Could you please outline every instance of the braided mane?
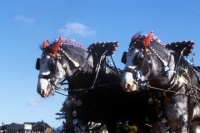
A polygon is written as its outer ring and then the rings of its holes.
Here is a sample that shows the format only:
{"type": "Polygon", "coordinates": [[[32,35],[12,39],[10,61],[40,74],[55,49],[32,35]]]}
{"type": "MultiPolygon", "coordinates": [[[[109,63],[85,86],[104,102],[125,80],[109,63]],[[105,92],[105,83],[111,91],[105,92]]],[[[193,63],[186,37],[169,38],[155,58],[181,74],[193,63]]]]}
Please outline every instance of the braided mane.
{"type": "MultiPolygon", "coordinates": [[[[179,53],[185,48],[187,49],[185,50],[183,55],[186,56],[188,56],[191,52],[192,54],[192,50],[194,47],[194,42],[190,40],[188,41],[181,41],[173,42],[165,44],[162,43],[162,42],[157,36],[153,35],[151,37],[151,41],[155,41],[157,42],[164,47],[168,49],[170,49],[176,51],[178,53],[179,53]]],[[[132,37],[131,42],[129,48],[133,42],[134,41],[136,40],[141,42],[146,38],[149,36],[147,34],[143,34],[137,33],[132,37]]]]}
{"type": "Polygon", "coordinates": [[[81,49],[84,50],[84,48],[82,44],[75,41],[75,39],[69,39],[63,38],[62,41],[61,46],[70,45],[81,49]]]}

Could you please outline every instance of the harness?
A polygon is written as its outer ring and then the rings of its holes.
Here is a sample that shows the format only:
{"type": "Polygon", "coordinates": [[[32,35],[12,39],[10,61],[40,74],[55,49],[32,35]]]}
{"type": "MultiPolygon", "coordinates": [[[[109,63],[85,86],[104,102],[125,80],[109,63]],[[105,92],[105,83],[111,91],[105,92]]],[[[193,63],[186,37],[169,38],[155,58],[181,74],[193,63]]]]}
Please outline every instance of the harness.
{"type": "MultiPolygon", "coordinates": [[[[96,54],[96,52],[94,48],[92,47],[91,46],[89,50],[88,48],[89,53],[87,56],[86,60],[81,64],[80,63],[73,60],[68,54],[68,53],[63,50],[61,46],[56,56],[53,56],[54,59],[57,60],[55,63],[60,60],[61,60],[62,56],[66,57],[67,60],[72,63],[74,68],[77,69],[73,73],[75,76],[79,74],[85,66],[85,65],[90,57],[91,56],[95,57],[99,60],[96,60],[92,74],[93,72],[94,77],[88,77],[93,80],[91,87],[85,88],[81,88],[71,89],[70,87],[68,88],[63,88],[62,85],[68,84],[69,86],[69,83],[66,83],[66,78],[65,78],[60,82],[57,84],[52,84],[53,82],[50,83],[56,88],[52,91],[65,96],[69,96],[70,100],[69,100],[66,102],[69,107],[72,104],[74,104],[74,106],[81,106],[82,103],[80,99],[75,99],[78,98],[76,95],[66,95],[57,91],[58,90],[64,90],[77,92],[78,91],[82,92],[84,91],[93,89],[98,88],[103,86],[107,86],[119,84],[120,83],[115,83],[103,84],[97,85],[96,82],[97,82],[99,73],[101,69],[104,71],[103,69],[107,69],[106,68],[102,66],[105,64],[105,57],[109,55],[113,51],[109,49],[103,50],[103,53],[100,53],[96,54]],[[59,56],[59,59],[56,57],[59,56]]],[[[72,122],[75,127],[74,126],[74,131],[77,131],[79,128],[82,132],[83,130],[77,125],[78,121],[76,118],[76,113],[75,109],[72,115],[73,117],[74,118],[72,122]]],[[[43,75],[41,74],[37,77],[39,78],[43,78],[48,80],[52,80],[52,78],[51,73],[48,75],[43,75]]],[[[39,69],[39,62],[42,60],[38,59],[37,58],[36,68],[39,69]]],[[[64,63],[60,62],[61,63],[64,70],[66,70],[65,65],[64,63]]],[[[98,129],[87,129],[87,131],[91,131],[96,130],[98,129]]],[[[115,65],[114,63],[115,69],[117,73],[118,75],[119,73],[115,65]]],[[[114,44],[118,42],[109,42],[111,45],[112,43],[114,44]]],[[[105,45],[107,43],[101,43],[101,45],[105,45]]],[[[115,63],[114,62],[111,55],[112,62],[115,63]]],[[[97,128],[100,128],[103,124],[102,122],[102,125],[97,128]]],[[[95,49],[98,50],[100,49],[95,49]]],[[[85,80],[84,78],[83,80],[85,80]]]]}
{"type": "MultiPolygon", "coordinates": [[[[180,62],[183,56],[183,54],[186,49],[186,48],[183,49],[179,57],[176,65],[174,71],[174,76],[173,74],[172,79],[167,86],[168,89],[167,90],[165,89],[155,87],[148,85],[148,82],[154,79],[160,78],[159,77],[163,74],[168,74],[168,72],[172,70],[171,69],[169,66],[169,62],[171,61],[168,62],[161,58],[151,46],[149,46],[149,50],[150,48],[156,56],[162,63],[164,67],[162,71],[157,75],[156,76],[146,80],[142,80],[142,74],[141,72],[136,70],[136,68],[134,69],[129,67],[125,67],[124,70],[125,72],[129,72],[134,74],[132,75],[136,75],[136,84],[140,86],[140,88],[144,88],[144,84],[145,84],[147,88],[157,89],[158,90],[162,91],[166,93],[166,92],[170,92],[175,93],[179,90],[180,86],[179,87],[175,87],[178,82],[179,78],[179,74],[182,70],[186,78],[186,80],[188,80],[190,85],[191,91],[194,92],[194,87],[188,74],[186,70],[187,69],[187,65],[183,63],[183,67],[180,67],[180,62]],[[173,88],[175,90],[170,90],[173,88]]],[[[141,68],[143,67],[143,63],[144,63],[148,55],[149,55],[149,51],[147,50],[148,52],[146,53],[145,54],[143,62],[141,66],[141,68]]],[[[130,49],[130,52],[134,47],[128,49],[130,49]]],[[[127,53],[130,54],[132,53],[127,53]]],[[[147,61],[150,62],[152,61],[147,61]]],[[[152,63],[147,63],[150,64],[152,63]]],[[[180,94],[183,95],[185,94],[180,94]]],[[[124,58],[123,56],[122,58],[124,58]]]]}
{"type": "MultiPolygon", "coordinates": [[[[96,59],[98,59],[96,63],[94,64],[96,64],[93,70],[95,76],[94,79],[92,78],[93,79],[93,83],[91,87],[85,88],[70,89],[70,88],[65,89],[65,90],[72,91],[76,91],[74,92],[81,91],[81,92],[84,91],[89,90],[97,88],[104,86],[108,86],[118,84],[120,83],[113,83],[100,85],[96,85],[96,84],[100,70],[101,69],[106,69],[103,65],[105,62],[105,57],[108,52],[108,49],[104,51],[101,55],[97,55],[95,50],[92,48],[91,48],[87,50],[90,51],[90,55],[89,53],[87,60],[82,64],[85,64],[89,57],[89,56],[93,55],[93,57],[99,57],[99,56],[101,57],[96,59]]],[[[93,129],[88,129],[88,128],[85,130],[81,129],[77,124],[78,124],[78,120],[74,117],[75,118],[72,122],[75,127],[74,126],[74,131],[92,131],[97,130],[104,125],[104,123],[100,123],[102,124],[97,128],[93,129]]],[[[67,101],[69,103],[70,103],[74,101],[73,99],[75,98],[72,98],[67,101]]],[[[76,106],[80,106],[82,104],[76,104],[76,106]]],[[[84,66],[85,65],[81,66],[84,67],[84,66]]],[[[69,96],[72,97],[72,96],[73,95],[69,96]]],[[[79,101],[75,102],[78,103],[78,102],[79,101]]]]}
{"type": "MultiPolygon", "coordinates": [[[[161,118],[161,123],[166,125],[166,129],[169,130],[174,131],[179,129],[168,128],[167,121],[163,115],[163,109],[162,104],[168,105],[170,103],[170,99],[167,97],[167,93],[169,93],[173,95],[181,95],[190,96],[194,97],[196,105],[200,106],[199,102],[200,98],[197,96],[196,95],[194,89],[196,88],[192,82],[192,81],[187,71],[188,67],[188,63],[183,59],[184,53],[187,49],[186,47],[182,49],[178,58],[177,64],[176,64],[174,69],[174,73],[169,84],[164,87],[169,89],[166,89],[168,90],[161,88],[152,86],[147,83],[151,81],[151,80],[159,78],[160,76],[164,74],[168,74],[168,72],[172,70],[171,69],[169,66],[169,65],[171,58],[168,62],[161,58],[157,52],[149,45],[149,48],[156,56],[162,63],[164,67],[162,71],[157,75],[156,76],[146,80],[142,80],[142,75],[140,71],[135,68],[125,67],[124,71],[133,73],[133,76],[136,75],[135,78],[136,77],[134,81],[139,87],[141,89],[145,89],[149,91],[149,103],[150,105],[154,103],[156,104],[159,111],[158,116],[160,120],[161,118]],[[182,85],[183,87],[183,83],[188,84],[188,85],[190,89],[188,92],[183,94],[178,92],[181,88],[182,85]],[[162,93],[163,94],[153,92],[150,90],[149,89],[161,91],[162,93]],[[183,82],[180,82],[180,80],[183,80],[183,82]],[[182,60],[182,64],[181,62],[182,60]]],[[[144,57],[143,63],[141,63],[141,69],[142,69],[144,62],[145,61],[146,61],[149,54],[149,50],[147,48],[146,50],[147,52],[144,57]]],[[[122,57],[122,61],[123,63],[126,62],[125,58],[126,57],[122,57]]],[[[133,54],[130,52],[128,53],[124,53],[124,55],[122,56],[126,56],[126,54],[133,54]]],[[[130,51],[135,47],[130,47],[129,49],[130,51]]],[[[171,54],[170,58],[172,56],[171,54]]],[[[198,75],[197,72],[196,75],[198,75]]],[[[150,62],[152,61],[147,61],[150,62]]],[[[152,63],[147,63],[150,64],[152,63]]]]}

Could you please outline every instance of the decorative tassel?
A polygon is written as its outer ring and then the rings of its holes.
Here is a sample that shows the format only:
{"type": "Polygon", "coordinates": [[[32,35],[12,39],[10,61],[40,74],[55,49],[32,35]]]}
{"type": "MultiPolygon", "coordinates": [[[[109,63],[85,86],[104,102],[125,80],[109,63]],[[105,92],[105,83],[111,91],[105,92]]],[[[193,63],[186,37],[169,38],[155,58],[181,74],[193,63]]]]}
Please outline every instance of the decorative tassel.
{"type": "Polygon", "coordinates": [[[73,111],[72,114],[73,117],[76,117],[77,116],[77,112],[75,111],[73,111]]]}
{"type": "Polygon", "coordinates": [[[148,101],[149,105],[152,105],[153,103],[153,99],[151,98],[150,97],[148,101]]]}
{"type": "Polygon", "coordinates": [[[68,101],[67,99],[66,104],[69,108],[70,107],[72,103],[69,99],[68,101]]]}
{"type": "Polygon", "coordinates": [[[82,101],[81,100],[77,100],[76,104],[77,106],[81,106],[82,105],[82,101]]]}
{"type": "Polygon", "coordinates": [[[167,121],[164,117],[161,122],[163,125],[167,123],[167,121]]]}

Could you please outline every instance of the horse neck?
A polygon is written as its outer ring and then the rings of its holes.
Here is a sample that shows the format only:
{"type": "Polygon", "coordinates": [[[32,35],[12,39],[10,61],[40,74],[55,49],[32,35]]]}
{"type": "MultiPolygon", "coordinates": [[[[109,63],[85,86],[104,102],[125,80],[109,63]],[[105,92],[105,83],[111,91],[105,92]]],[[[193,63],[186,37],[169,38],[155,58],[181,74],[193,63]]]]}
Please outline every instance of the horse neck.
{"type": "Polygon", "coordinates": [[[90,79],[93,77],[94,66],[93,61],[94,63],[92,55],[90,53],[79,48],[74,47],[70,45],[66,45],[61,47],[64,51],[66,54],[60,51],[59,53],[62,55],[62,61],[66,66],[66,73],[65,77],[68,81],[72,88],[80,88],[87,87],[91,86],[92,82],[90,79]],[[71,60],[75,61],[75,62],[79,63],[79,67],[75,67],[72,61],[71,60]],[[67,57],[66,55],[67,53],[67,57]]]}
{"type": "Polygon", "coordinates": [[[114,68],[110,66],[106,63],[106,67],[100,70],[99,78],[100,78],[106,83],[118,83],[121,81],[122,75],[118,72],[120,71],[116,70],[118,68],[114,68]]]}
{"type": "MultiPolygon", "coordinates": [[[[66,56],[62,54],[62,58],[63,58],[67,65],[65,78],[67,79],[69,84],[70,84],[69,87],[73,89],[90,88],[94,84],[95,80],[95,77],[97,73],[96,69],[98,62],[100,59],[101,58],[90,52],[81,50],[81,49],[70,46],[65,46],[63,48],[70,58],[80,64],[82,70],[78,69],[80,68],[75,68],[71,62],[66,57],[66,56]]],[[[101,68],[98,75],[97,76],[97,80],[95,81],[101,81],[100,84],[120,83],[121,79],[121,78],[116,70],[108,65],[105,61],[100,66],[105,65],[105,70],[102,66],[101,68]]]]}
{"type": "Polygon", "coordinates": [[[174,56],[171,55],[169,50],[166,49],[161,45],[155,42],[151,44],[149,49],[150,49],[151,54],[150,57],[152,66],[150,72],[148,80],[149,79],[153,79],[150,82],[151,85],[158,87],[163,87],[169,84],[169,83],[172,79],[174,75],[173,71],[175,70],[175,65],[174,56]],[[165,61],[170,68],[171,69],[168,74],[165,74],[164,69],[164,67],[167,67],[164,64],[165,61]],[[159,75],[161,76],[158,76],[159,75]]]}

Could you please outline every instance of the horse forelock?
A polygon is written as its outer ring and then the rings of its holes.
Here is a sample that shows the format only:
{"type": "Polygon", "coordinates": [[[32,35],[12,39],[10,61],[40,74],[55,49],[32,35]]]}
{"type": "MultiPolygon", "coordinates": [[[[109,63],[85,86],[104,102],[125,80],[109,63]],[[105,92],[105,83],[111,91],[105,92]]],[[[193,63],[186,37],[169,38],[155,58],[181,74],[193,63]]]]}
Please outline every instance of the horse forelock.
{"type": "Polygon", "coordinates": [[[52,43],[51,44],[49,40],[44,40],[42,46],[41,44],[40,49],[44,51],[44,53],[45,53],[49,54],[49,52],[51,57],[51,54],[57,54],[57,53],[59,49],[59,47],[64,46],[62,47],[69,46],[69,45],[83,50],[84,50],[84,48],[82,44],[75,41],[75,39],[64,39],[66,38],[62,39],[61,36],[58,40],[57,38],[56,41],[52,43]]]}
{"type": "Polygon", "coordinates": [[[133,47],[135,43],[140,44],[135,46],[135,47],[140,48],[146,48],[152,41],[156,41],[157,42],[161,45],[163,45],[162,42],[157,36],[153,35],[153,32],[151,31],[148,36],[148,34],[141,34],[140,32],[135,34],[131,39],[131,44],[130,42],[129,48],[133,47]]]}

